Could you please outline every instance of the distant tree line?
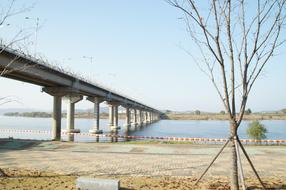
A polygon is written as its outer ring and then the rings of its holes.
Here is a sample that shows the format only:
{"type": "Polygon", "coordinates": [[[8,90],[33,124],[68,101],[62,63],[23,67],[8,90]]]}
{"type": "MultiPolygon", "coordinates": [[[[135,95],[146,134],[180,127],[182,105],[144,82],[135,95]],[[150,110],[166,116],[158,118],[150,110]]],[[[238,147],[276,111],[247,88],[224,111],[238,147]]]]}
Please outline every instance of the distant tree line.
{"type": "Polygon", "coordinates": [[[26,112],[22,113],[16,112],[9,112],[4,114],[5,116],[20,117],[26,117],[41,118],[50,118],[51,116],[51,114],[50,113],[42,112],[26,112]]]}

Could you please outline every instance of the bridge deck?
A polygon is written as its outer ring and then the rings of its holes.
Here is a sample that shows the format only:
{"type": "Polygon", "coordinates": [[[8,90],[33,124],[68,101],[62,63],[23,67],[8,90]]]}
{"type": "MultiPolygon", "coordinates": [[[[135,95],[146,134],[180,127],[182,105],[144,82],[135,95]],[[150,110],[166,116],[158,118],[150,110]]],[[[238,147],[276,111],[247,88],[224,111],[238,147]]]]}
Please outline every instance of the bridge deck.
{"type": "Polygon", "coordinates": [[[3,77],[9,78],[21,81],[26,82],[48,88],[53,87],[64,89],[73,93],[86,96],[96,97],[100,97],[107,101],[114,101],[119,103],[123,106],[128,106],[149,111],[155,112],[159,112],[159,111],[146,105],[120,94],[96,84],[94,84],[74,75],[54,66],[48,64],[42,61],[18,52],[14,50],[9,49],[5,47],[0,47],[0,70],[1,74],[5,69],[8,73],[4,73],[3,77]]]}

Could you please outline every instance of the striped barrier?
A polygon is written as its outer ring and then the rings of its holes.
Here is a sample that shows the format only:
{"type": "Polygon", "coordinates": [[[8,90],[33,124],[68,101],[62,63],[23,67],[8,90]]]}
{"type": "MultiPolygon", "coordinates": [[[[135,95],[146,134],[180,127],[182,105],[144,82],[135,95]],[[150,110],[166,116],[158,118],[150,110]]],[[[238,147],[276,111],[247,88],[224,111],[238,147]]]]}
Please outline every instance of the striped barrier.
{"type": "Polygon", "coordinates": [[[40,130],[25,130],[9,129],[0,129],[0,132],[13,133],[21,133],[19,134],[24,133],[26,133],[39,134],[39,133],[44,134],[48,134],[52,133],[50,131],[40,130]]]}
{"type": "MultiPolygon", "coordinates": [[[[101,134],[81,133],[76,133],[62,132],[62,135],[70,135],[86,137],[103,137],[112,138],[133,139],[145,140],[143,139],[153,140],[174,141],[192,142],[201,143],[222,143],[227,141],[227,139],[209,138],[196,138],[176,137],[165,137],[145,136],[130,136],[111,134],[101,134]]],[[[27,130],[7,129],[0,129],[0,133],[7,133],[28,134],[51,134],[51,131],[35,130],[27,130]]],[[[249,143],[252,144],[260,143],[265,144],[285,144],[286,140],[275,140],[271,139],[263,140],[245,139],[241,139],[241,142],[245,144],[249,143]]]]}

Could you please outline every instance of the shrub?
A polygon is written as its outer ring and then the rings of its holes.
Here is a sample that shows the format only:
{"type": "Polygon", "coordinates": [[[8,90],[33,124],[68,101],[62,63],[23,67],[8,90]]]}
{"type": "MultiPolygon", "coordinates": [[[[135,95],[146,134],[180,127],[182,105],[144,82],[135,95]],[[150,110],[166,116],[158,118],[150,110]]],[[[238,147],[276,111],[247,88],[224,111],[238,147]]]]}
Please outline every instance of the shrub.
{"type": "Polygon", "coordinates": [[[220,114],[225,115],[225,111],[221,110],[223,111],[220,111],[220,114]]]}
{"type": "Polygon", "coordinates": [[[249,138],[258,140],[265,139],[266,137],[267,130],[263,124],[262,124],[258,121],[254,121],[250,123],[249,123],[247,131],[247,136],[248,134],[249,138]]]}
{"type": "Polygon", "coordinates": [[[196,115],[200,115],[202,113],[198,110],[197,110],[193,113],[196,115]]]}
{"type": "Polygon", "coordinates": [[[249,107],[246,111],[245,109],[245,114],[248,115],[250,115],[252,112],[250,108],[249,107]]]}

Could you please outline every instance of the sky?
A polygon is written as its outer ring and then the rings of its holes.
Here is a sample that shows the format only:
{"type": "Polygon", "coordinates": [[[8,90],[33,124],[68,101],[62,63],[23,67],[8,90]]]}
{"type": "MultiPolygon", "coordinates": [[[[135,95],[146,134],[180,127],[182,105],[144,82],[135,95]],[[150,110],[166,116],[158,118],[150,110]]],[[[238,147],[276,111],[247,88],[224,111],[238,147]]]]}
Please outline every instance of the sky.
{"type": "MultiPolygon", "coordinates": [[[[152,107],[164,110],[168,109],[177,111],[196,110],[218,112],[224,108],[214,88],[209,80],[199,69],[182,47],[191,52],[196,50],[192,48],[192,42],[181,19],[181,12],[172,7],[163,0],[104,0],[85,0],[79,1],[59,0],[19,0],[16,7],[35,5],[30,11],[21,14],[7,21],[10,25],[0,28],[0,34],[5,37],[10,35],[5,30],[15,30],[21,28],[25,28],[33,34],[30,38],[30,51],[45,58],[50,61],[106,86],[136,99],[152,107]],[[36,18],[39,18],[40,27],[37,33],[37,41],[35,36],[36,18]],[[92,62],[84,57],[93,57],[92,62]]],[[[249,98],[248,107],[255,111],[278,110],[286,107],[286,92],[285,83],[286,79],[285,46],[280,52],[268,65],[256,84],[249,98]]],[[[0,78],[1,96],[10,96],[18,101],[0,106],[4,108],[23,108],[52,110],[52,97],[42,92],[40,87],[25,83],[4,78],[0,78]]],[[[83,109],[92,107],[91,103],[83,101],[77,104],[77,108],[83,109]]]]}

